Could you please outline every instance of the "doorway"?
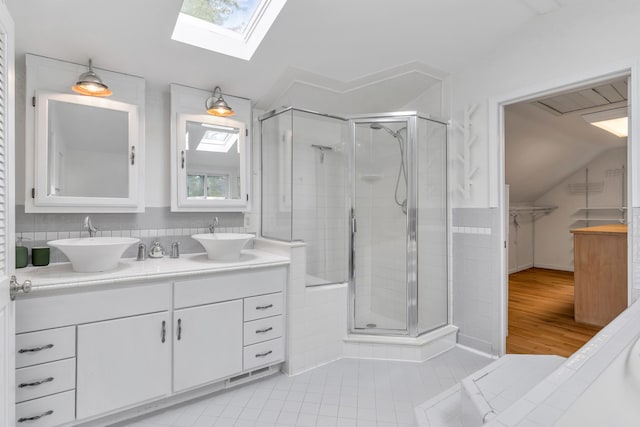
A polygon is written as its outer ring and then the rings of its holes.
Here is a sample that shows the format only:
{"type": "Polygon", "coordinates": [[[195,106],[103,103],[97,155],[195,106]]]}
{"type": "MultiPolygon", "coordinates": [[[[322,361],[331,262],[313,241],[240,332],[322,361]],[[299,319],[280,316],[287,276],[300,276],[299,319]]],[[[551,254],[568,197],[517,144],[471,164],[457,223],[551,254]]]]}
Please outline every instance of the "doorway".
{"type": "MultiPolygon", "coordinates": [[[[593,321],[576,315],[574,300],[578,297],[580,313],[584,304],[579,296],[585,294],[579,259],[583,259],[582,249],[574,249],[574,230],[594,230],[603,227],[625,227],[628,221],[629,153],[626,132],[615,134],[598,126],[597,122],[628,117],[628,72],[616,76],[594,80],[589,82],[504,104],[504,136],[505,230],[507,246],[504,275],[508,282],[504,300],[506,323],[505,353],[552,354],[568,357],[599,331],[606,322],[593,321]]],[[[624,308],[627,304],[628,286],[625,276],[618,286],[624,288],[624,308]]],[[[628,251],[620,261],[619,267],[627,271],[628,251]]],[[[599,311],[603,301],[593,301],[599,311]]],[[[625,122],[624,131],[630,126],[625,122]]]]}

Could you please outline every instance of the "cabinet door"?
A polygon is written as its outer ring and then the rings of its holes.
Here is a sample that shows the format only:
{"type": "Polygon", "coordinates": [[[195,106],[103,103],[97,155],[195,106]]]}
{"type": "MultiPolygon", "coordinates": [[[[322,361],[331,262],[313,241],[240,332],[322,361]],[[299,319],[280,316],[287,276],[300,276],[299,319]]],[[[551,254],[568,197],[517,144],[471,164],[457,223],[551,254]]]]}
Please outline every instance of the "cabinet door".
{"type": "Polygon", "coordinates": [[[99,322],[78,326],[77,337],[77,418],[81,419],[168,395],[170,391],[171,353],[170,317],[168,312],[151,314],[99,322]]]}
{"type": "Polygon", "coordinates": [[[174,311],[174,391],[179,391],[219,380],[242,372],[242,354],[243,315],[241,299],[233,301],[174,311]]]}

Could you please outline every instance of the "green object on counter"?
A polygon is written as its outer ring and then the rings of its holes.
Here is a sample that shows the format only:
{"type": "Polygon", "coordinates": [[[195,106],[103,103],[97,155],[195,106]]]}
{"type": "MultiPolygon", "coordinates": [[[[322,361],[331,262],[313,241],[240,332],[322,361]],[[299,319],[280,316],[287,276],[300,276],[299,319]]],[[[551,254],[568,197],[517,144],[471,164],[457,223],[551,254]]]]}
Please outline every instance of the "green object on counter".
{"type": "Polygon", "coordinates": [[[47,266],[50,261],[50,247],[32,247],[32,264],[35,266],[47,266]]]}
{"type": "Polygon", "coordinates": [[[28,248],[23,245],[22,238],[18,238],[16,245],[16,257],[15,255],[16,268],[23,268],[27,266],[28,262],[28,248]]]}

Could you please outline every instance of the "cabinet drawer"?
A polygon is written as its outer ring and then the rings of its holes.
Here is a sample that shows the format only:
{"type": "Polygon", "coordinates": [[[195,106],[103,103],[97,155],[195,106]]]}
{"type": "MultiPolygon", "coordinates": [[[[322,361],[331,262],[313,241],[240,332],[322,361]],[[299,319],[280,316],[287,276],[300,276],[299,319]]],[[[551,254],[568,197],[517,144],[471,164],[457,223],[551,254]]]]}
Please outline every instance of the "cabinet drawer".
{"type": "Polygon", "coordinates": [[[252,297],[244,299],[244,320],[249,321],[282,314],[283,298],[282,293],[277,293],[252,297]]]}
{"type": "Polygon", "coordinates": [[[250,345],[280,337],[282,336],[282,315],[271,317],[248,322],[244,323],[244,346],[250,345]]]}
{"type": "Polygon", "coordinates": [[[280,265],[279,267],[259,268],[246,271],[237,271],[223,272],[195,279],[175,282],[174,293],[174,308],[183,308],[238,299],[254,295],[267,294],[283,291],[286,281],[286,267],[280,265]]]}
{"type": "Polygon", "coordinates": [[[75,420],[75,390],[65,392],[17,404],[16,407],[16,426],[26,426],[49,427],[57,426],[75,420]]]}
{"type": "Polygon", "coordinates": [[[54,362],[23,368],[16,370],[16,402],[20,402],[74,389],[75,387],[75,358],[71,358],[54,362]]]}
{"type": "Polygon", "coordinates": [[[245,347],[243,361],[244,361],[243,370],[247,371],[261,366],[268,365],[282,361],[284,358],[284,343],[283,338],[279,338],[245,347]]]}
{"type": "Polygon", "coordinates": [[[21,368],[27,366],[73,357],[75,357],[76,348],[75,347],[75,326],[66,327],[46,330],[21,334],[16,335],[16,368],[21,368]]]}

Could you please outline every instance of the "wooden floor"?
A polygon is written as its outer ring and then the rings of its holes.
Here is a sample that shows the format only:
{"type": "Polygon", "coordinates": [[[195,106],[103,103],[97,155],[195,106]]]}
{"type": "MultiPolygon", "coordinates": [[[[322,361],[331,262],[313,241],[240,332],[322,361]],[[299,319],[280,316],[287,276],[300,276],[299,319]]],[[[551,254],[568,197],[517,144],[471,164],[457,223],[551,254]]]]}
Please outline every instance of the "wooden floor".
{"type": "Polygon", "coordinates": [[[535,268],[509,275],[509,291],[507,353],[528,354],[553,354],[567,357],[578,349],[601,329],[598,327],[577,323],[573,320],[574,310],[574,286],[573,273],[561,271],[535,268]]]}

